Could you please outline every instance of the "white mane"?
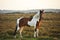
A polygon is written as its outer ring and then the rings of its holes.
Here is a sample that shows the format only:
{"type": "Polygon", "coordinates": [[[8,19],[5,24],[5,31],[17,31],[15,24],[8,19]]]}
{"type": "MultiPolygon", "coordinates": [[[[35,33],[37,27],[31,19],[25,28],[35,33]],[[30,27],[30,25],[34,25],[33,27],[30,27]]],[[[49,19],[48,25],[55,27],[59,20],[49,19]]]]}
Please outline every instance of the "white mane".
{"type": "Polygon", "coordinates": [[[34,15],[32,20],[35,19],[33,20],[39,21],[40,16],[40,12],[39,11],[34,15]]]}
{"type": "Polygon", "coordinates": [[[34,15],[31,21],[28,21],[28,25],[36,27],[36,24],[38,20],[39,22],[40,15],[40,11],[38,11],[37,14],[34,15]]]}

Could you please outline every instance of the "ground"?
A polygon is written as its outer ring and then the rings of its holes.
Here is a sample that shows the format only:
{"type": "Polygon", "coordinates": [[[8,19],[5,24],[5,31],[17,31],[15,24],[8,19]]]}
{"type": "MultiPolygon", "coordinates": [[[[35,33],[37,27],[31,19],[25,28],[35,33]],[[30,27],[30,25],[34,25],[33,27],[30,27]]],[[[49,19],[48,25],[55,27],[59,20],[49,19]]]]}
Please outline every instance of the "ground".
{"type": "Polygon", "coordinates": [[[15,39],[13,35],[16,25],[16,19],[17,19],[23,16],[26,17],[30,17],[36,14],[31,13],[27,14],[18,13],[17,11],[17,13],[13,13],[9,14],[11,13],[5,14],[0,14],[0,40],[60,40],[60,13],[46,13],[43,15],[42,24],[39,31],[39,36],[40,37],[36,38],[33,37],[34,31],[33,27],[27,27],[26,25],[23,31],[23,38],[20,38],[19,33],[18,31],[16,36],[18,37],[16,38],[15,39]]]}

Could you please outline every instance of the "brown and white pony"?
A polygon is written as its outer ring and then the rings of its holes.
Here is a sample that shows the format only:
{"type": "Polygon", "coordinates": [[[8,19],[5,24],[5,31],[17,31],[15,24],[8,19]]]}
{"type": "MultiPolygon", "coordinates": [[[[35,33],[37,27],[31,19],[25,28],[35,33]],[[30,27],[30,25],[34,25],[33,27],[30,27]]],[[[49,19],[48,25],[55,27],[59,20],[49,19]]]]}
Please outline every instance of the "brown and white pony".
{"type": "Polygon", "coordinates": [[[38,14],[36,14],[31,18],[27,18],[21,17],[18,19],[17,20],[16,28],[14,34],[16,38],[16,33],[19,29],[20,35],[20,37],[22,37],[22,33],[24,26],[34,26],[34,37],[38,37],[39,28],[41,24],[42,15],[44,12],[44,10],[40,10],[36,13],[38,14]]]}

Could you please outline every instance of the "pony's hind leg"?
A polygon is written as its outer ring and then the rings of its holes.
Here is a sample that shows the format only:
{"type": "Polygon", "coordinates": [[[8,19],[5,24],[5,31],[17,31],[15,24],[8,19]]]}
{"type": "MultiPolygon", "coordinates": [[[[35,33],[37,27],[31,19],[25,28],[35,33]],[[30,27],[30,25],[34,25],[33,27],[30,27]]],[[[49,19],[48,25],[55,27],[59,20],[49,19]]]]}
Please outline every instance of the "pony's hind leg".
{"type": "Polygon", "coordinates": [[[21,27],[20,30],[20,36],[22,39],[22,32],[24,27],[21,27]]]}
{"type": "Polygon", "coordinates": [[[15,36],[16,35],[17,27],[16,25],[16,27],[13,35],[15,36]]]}
{"type": "Polygon", "coordinates": [[[16,39],[16,35],[17,31],[21,28],[17,25],[16,24],[16,28],[14,32],[14,36],[16,39]]]}

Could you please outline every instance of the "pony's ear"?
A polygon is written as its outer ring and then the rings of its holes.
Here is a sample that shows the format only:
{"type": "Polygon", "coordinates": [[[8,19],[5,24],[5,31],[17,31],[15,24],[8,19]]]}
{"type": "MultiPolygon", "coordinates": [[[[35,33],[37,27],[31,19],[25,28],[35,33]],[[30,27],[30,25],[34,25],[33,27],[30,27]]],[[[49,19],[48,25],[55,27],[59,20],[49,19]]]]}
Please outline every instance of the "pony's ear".
{"type": "Polygon", "coordinates": [[[44,13],[44,10],[40,10],[41,13],[44,13]]]}
{"type": "Polygon", "coordinates": [[[43,12],[45,10],[39,10],[43,12]]]}

